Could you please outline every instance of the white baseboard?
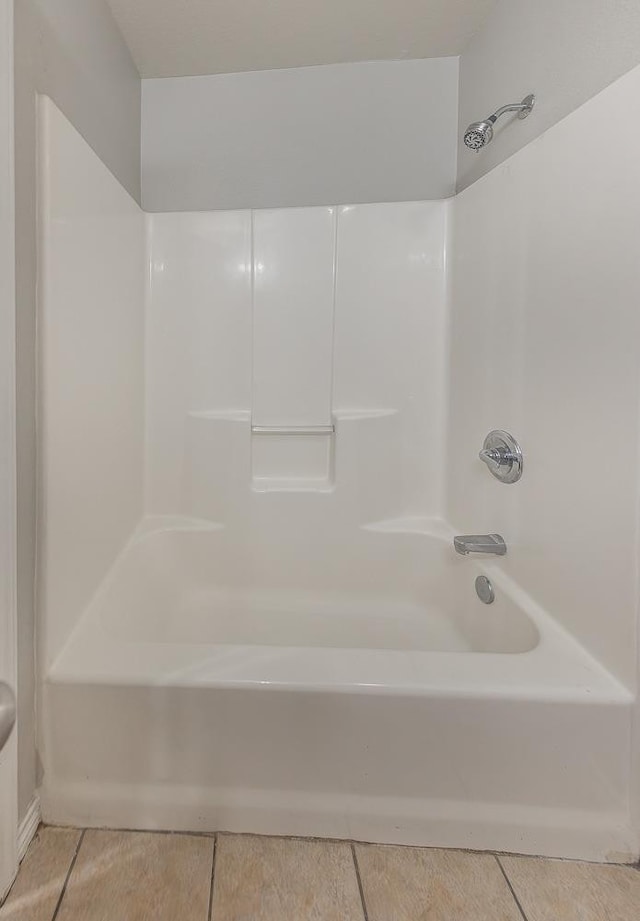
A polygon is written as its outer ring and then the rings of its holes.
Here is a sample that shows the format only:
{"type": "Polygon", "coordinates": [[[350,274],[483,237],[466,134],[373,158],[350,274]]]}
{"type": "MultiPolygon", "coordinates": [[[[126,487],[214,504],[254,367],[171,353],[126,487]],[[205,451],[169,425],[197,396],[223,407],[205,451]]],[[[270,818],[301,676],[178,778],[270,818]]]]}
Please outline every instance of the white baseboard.
{"type": "Polygon", "coordinates": [[[630,827],[626,813],[487,803],[347,795],[217,789],[167,784],[97,784],[82,782],[44,784],[40,791],[44,820],[47,824],[80,827],[211,833],[221,831],[267,835],[341,839],[383,844],[494,851],[607,863],[636,863],[640,852],[637,836],[630,827]]]}
{"type": "Polygon", "coordinates": [[[32,800],[24,817],[19,826],[18,833],[18,858],[20,862],[25,855],[29,845],[36,833],[41,821],[41,810],[39,797],[35,795],[32,800]]]}

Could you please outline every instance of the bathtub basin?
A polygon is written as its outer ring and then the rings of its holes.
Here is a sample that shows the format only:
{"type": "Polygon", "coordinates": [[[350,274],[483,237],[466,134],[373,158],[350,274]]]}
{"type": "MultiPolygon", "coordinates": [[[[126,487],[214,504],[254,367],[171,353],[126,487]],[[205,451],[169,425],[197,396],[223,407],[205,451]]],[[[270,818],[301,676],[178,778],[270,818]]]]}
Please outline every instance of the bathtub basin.
{"type": "Polygon", "coordinates": [[[276,543],[252,522],[251,535],[205,523],[152,518],[143,522],[113,567],[48,674],[44,688],[42,730],[46,769],[42,790],[43,814],[48,821],[125,827],[315,835],[407,844],[489,848],[594,859],[636,859],[637,847],[628,818],[628,759],[631,694],[509,579],[502,562],[456,556],[443,523],[414,520],[354,528],[341,546],[322,542],[322,531],[304,530],[276,543]],[[474,578],[482,571],[495,584],[496,603],[484,606],[475,595],[474,578]]]}

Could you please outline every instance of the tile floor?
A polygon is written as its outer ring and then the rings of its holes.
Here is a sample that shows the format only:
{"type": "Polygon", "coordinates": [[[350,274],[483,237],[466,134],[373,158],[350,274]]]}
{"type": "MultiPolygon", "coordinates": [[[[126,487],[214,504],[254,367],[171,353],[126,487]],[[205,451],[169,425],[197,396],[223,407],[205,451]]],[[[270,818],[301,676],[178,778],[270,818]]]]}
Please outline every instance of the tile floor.
{"type": "Polygon", "coordinates": [[[634,868],[454,851],[221,834],[214,836],[86,830],[42,827],[30,847],[15,884],[0,911],[0,921],[302,921],[552,921],[640,921],[640,871],[634,868]]]}

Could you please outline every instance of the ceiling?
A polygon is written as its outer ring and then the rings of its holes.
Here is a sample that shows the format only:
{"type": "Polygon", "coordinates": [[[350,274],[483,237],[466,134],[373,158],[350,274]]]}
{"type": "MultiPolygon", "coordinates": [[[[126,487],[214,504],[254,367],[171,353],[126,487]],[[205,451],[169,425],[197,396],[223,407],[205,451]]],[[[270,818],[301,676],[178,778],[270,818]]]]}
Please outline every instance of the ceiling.
{"type": "Polygon", "coordinates": [[[487,15],[496,0],[108,0],[142,77],[178,76],[247,71],[368,60],[437,57],[459,54],[487,15]]]}

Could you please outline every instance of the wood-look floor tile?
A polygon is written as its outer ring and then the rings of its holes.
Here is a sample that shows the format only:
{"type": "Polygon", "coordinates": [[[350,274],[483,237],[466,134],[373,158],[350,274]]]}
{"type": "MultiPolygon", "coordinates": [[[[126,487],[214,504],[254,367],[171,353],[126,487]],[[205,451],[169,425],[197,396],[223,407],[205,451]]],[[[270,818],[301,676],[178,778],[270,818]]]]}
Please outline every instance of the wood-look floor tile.
{"type": "Polygon", "coordinates": [[[57,921],[207,921],[214,840],[200,836],[88,830],[85,835],[63,899],[57,921]]]}
{"type": "Polygon", "coordinates": [[[363,913],[350,845],[346,843],[294,840],[288,839],[222,835],[218,837],[213,898],[212,921],[363,921],[363,913]]]}
{"type": "Polygon", "coordinates": [[[629,867],[598,865],[567,861],[520,857],[501,857],[500,860],[527,917],[528,921],[635,921],[640,918],[640,871],[629,867]]]}
{"type": "Polygon", "coordinates": [[[17,879],[8,897],[0,911],[0,921],[51,921],[54,912],[64,885],[81,834],[80,830],[70,829],[41,827],[31,844],[21,865],[17,879]]]}
{"type": "Polygon", "coordinates": [[[356,853],[369,921],[522,921],[519,910],[495,858],[490,855],[474,854],[457,851],[369,845],[356,845],[356,853]]]}

